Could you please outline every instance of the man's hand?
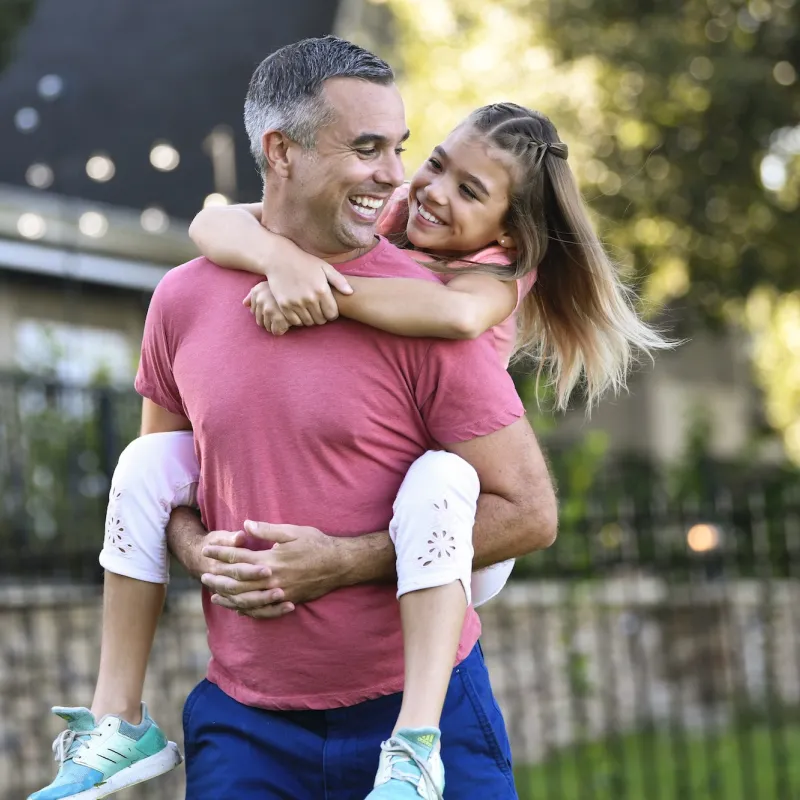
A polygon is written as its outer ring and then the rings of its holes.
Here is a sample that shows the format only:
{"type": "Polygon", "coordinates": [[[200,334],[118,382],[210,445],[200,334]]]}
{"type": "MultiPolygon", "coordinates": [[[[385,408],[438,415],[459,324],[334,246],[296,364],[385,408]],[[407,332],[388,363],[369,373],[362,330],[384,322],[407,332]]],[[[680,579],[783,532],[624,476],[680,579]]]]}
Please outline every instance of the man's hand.
{"type": "Polygon", "coordinates": [[[310,327],[314,325],[321,325],[338,318],[338,307],[330,287],[336,288],[341,294],[351,294],[352,290],[346,278],[327,262],[307,254],[298,255],[291,267],[271,268],[268,272],[269,284],[276,307],[285,318],[289,325],[310,327]]]}
{"type": "Polygon", "coordinates": [[[270,550],[256,551],[241,547],[222,544],[206,544],[202,550],[203,556],[212,562],[212,568],[200,579],[213,594],[211,602],[257,619],[277,618],[292,611],[296,604],[309,602],[347,584],[345,578],[347,566],[345,540],[328,536],[315,528],[289,525],[272,525],[268,523],[246,521],[245,530],[252,535],[275,544],[270,550]],[[264,577],[252,577],[259,569],[269,572],[264,577]]]}
{"type": "MultiPolygon", "coordinates": [[[[216,562],[204,555],[204,549],[208,546],[232,548],[238,548],[243,546],[245,539],[244,531],[226,531],[218,530],[194,537],[185,544],[181,556],[181,560],[191,577],[199,580],[201,576],[215,567],[216,562]]],[[[269,568],[263,565],[243,564],[239,566],[238,573],[242,581],[264,580],[270,576],[269,568]]]]}

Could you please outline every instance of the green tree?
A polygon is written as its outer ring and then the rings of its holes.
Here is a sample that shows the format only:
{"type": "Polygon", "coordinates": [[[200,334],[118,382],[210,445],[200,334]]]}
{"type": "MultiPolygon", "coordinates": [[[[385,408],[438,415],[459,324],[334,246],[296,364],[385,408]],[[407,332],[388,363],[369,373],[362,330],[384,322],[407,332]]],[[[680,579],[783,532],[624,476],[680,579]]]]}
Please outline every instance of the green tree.
{"type": "Polygon", "coordinates": [[[711,324],[732,320],[749,326],[754,335],[754,364],[765,391],[769,420],[784,433],[789,450],[800,460],[800,272],[795,263],[800,244],[797,208],[800,197],[800,18],[793,0],[687,0],[679,4],[642,0],[383,0],[370,12],[380,19],[381,35],[370,40],[398,66],[413,133],[409,163],[414,168],[432,145],[476,105],[507,98],[549,113],[570,146],[570,160],[612,252],[639,285],[652,306],[677,300],[696,319],[711,324]]]}

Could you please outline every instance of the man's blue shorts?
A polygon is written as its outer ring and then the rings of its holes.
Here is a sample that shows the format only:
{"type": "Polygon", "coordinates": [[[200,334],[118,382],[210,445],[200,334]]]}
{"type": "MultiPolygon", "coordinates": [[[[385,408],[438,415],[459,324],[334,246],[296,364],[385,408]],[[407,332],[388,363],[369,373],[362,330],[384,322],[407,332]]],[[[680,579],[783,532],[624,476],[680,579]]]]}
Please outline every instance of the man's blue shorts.
{"type": "MultiPolygon", "coordinates": [[[[354,706],[326,711],[273,712],[245,706],[228,697],[215,685],[204,679],[189,695],[184,710],[187,800],[363,800],[370,793],[377,769],[381,742],[389,737],[400,711],[401,694],[390,695],[354,706]]],[[[469,656],[454,670],[446,699],[442,721],[442,755],[446,772],[446,800],[516,800],[509,744],[502,715],[494,699],[480,646],[476,646],[469,656]]]]}

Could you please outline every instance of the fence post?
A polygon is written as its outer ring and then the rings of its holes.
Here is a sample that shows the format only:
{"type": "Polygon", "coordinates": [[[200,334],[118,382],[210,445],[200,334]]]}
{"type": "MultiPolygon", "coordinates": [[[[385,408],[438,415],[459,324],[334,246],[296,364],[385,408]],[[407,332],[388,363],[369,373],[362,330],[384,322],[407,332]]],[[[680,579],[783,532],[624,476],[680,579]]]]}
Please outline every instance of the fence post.
{"type": "Polygon", "coordinates": [[[112,394],[113,390],[108,387],[103,387],[98,390],[98,423],[100,463],[100,468],[107,481],[107,485],[110,485],[116,463],[119,456],[118,441],[118,434],[115,423],[115,409],[112,394]]]}

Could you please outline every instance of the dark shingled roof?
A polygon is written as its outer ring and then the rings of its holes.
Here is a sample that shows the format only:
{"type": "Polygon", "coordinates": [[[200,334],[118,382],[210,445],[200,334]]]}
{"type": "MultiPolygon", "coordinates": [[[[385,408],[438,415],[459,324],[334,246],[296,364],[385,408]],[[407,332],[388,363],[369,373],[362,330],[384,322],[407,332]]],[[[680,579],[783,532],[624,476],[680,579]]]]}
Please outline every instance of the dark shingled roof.
{"type": "Polygon", "coordinates": [[[228,125],[234,133],[238,198],[256,200],[261,190],[243,130],[242,109],[248,81],[256,65],[270,52],[293,40],[330,33],[338,4],[335,0],[68,0],[40,0],[30,25],[19,35],[16,52],[0,80],[0,182],[26,186],[26,170],[31,163],[42,162],[52,167],[56,179],[49,191],[135,208],[159,205],[172,215],[189,219],[215,189],[210,158],[202,147],[206,136],[218,125],[228,125]],[[157,140],[166,140],[178,150],[181,160],[175,171],[162,173],[150,166],[149,150],[157,140]],[[108,183],[96,183],[86,176],[87,159],[99,150],[115,161],[116,174],[108,183]],[[40,77],[53,73],[63,79],[63,93],[51,102],[40,97],[37,88],[40,77]],[[40,115],[39,127],[28,134],[15,128],[15,114],[22,107],[34,107],[40,115]]]}

